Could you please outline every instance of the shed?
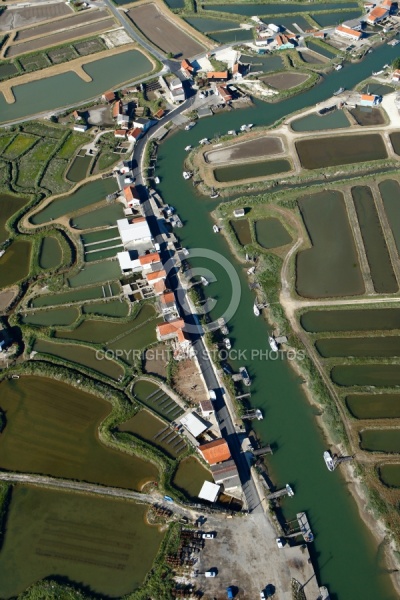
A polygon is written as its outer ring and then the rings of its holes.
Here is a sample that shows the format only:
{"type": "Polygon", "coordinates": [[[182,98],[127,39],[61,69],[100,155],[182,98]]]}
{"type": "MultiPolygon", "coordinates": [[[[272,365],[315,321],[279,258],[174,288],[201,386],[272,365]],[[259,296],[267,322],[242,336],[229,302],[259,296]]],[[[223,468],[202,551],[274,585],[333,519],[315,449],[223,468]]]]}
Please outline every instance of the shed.
{"type": "Polygon", "coordinates": [[[234,217],[241,217],[245,216],[245,212],[244,208],[238,208],[240,209],[235,209],[233,212],[234,217]]]}
{"type": "Polygon", "coordinates": [[[202,420],[194,413],[190,412],[184,416],[180,419],[181,424],[196,438],[202,433],[208,429],[208,426],[204,424],[202,420]]]}
{"type": "Polygon", "coordinates": [[[213,503],[217,500],[219,494],[220,488],[220,486],[210,482],[206,481],[205,481],[198,495],[199,498],[206,500],[213,503]]]}

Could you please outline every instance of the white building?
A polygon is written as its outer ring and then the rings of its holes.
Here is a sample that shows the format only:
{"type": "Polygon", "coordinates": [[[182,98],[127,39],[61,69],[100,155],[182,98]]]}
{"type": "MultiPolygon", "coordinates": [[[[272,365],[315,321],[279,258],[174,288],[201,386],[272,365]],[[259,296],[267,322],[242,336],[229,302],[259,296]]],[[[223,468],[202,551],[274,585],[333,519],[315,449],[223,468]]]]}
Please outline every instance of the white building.
{"type": "Polygon", "coordinates": [[[126,218],[117,220],[117,225],[120,237],[124,246],[128,246],[145,243],[150,243],[153,239],[147,221],[143,216],[130,221],[126,218]]]}
{"type": "Polygon", "coordinates": [[[206,500],[213,503],[217,500],[219,493],[220,490],[220,486],[213,483],[211,483],[207,481],[205,481],[198,495],[199,498],[206,500]]]}
{"type": "Polygon", "coordinates": [[[202,433],[208,429],[208,427],[193,411],[184,416],[180,419],[180,423],[196,438],[202,434],[202,433]]]}

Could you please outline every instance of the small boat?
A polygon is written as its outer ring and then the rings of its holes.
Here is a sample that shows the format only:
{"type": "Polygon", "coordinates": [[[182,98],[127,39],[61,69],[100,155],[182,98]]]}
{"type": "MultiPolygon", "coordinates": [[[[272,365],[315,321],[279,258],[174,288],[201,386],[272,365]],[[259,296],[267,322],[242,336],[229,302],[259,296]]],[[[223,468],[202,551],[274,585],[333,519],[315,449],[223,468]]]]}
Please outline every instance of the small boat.
{"type": "Polygon", "coordinates": [[[187,180],[191,178],[193,174],[192,172],[184,171],[183,173],[183,177],[186,181],[187,180]]]}
{"type": "Polygon", "coordinates": [[[237,135],[235,130],[230,130],[226,133],[229,135],[237,136],[235,135],[237,135]]]}
{"type": "Polygon", "coordinates": [[[389,64],[384,64],[386,65],[383,65],[382,69],[384,69],[389,68],[389,64]]]}
{"type": "Polygon", "coordinates": [[[182,248],[182,253],[184,256],[188,256],[189,254],[189,250],[186,248],[182,248]]]}
{"type": "Polygon", "coordinates": [[[229,365],[225,364],[223,364],[222,367],[223,371],[228,375],[232,375],[232,370],[229,365]]]}
{"type": "Polygon", "coordinates": [[[229,331],[225,321],[223,317],[220,317],[217,322],[223,335],[228,335],[229,331]]]}
{"type": "Polygon", "coordinates": [[[19,375],[13,374],[12,377],[12,379],[18,379],[21,377],[19,375]]]}
{"type": "Polygon", "coordinates": [[[203,286],[208,286],[209,284],[208,280],[204,277],[202,276],[201,275],[200,280],[203,286]]]}
{"type": "Polygon", "coordinates": [[[343,67],[343,65],[341,64],[339,64],[335,66],[335,70],[338,71],[342,69],[343,67]]]}
{"type": "Polygon", "coordinates": [[[200,145],[209,144],[209,142],[208,138],[204,138],[200,140],[199,139],[199,143],[200,145]]]}
{"type": "Polygon", "coordinates": [[[293,497],[294,496],[294,492],[290,485],[288,484],[286,484],[285,488],[287,492],[287,494],[289,497],[293,497]]]}
{"type": "Polygon", "coordinates": [[[187,152],[193,149],[192,148],[192,147],[193,146],[189,145],[185,147],[185,151],[187,151],[187,152]]]}
{"type": "Polygon", "coordinates": [[[326,465],[329,471],[334,471],[335,467],[335,463],[330,451],[326,451],[323,453],[323,457],[326,465]]]}
{"type": "Polygon", "coordinates": [[[391,45],[393,46],[397,46],[400,42],[400,40],[395,39],[395,40],[392,41],[391,45]]]}
{"type": "Polygon", "coordinates": [[[5,250],[4,249],[0,251],[0,257],[1,257],[5,254],[5,250]]]}
{"type": "Polygon", "coordinates": [[[228,338],[224,338],[223,341],[223,343],[226,349],[229,350],[230,350],[232,346],[231,343],[230,339],[228,338]]]}
{"type": "Polygon", "coordinates": [[[159,184],[160,182],[160,178],[156,176],[155,178],[154,176],[154,180],[155,184],[159,184]]]}
{"type": "Polygon", "coordinates": [[[268,339],[269,344],[272,351],[277,352],[279,351],[278,345],[274,338],[275,337],[269,336],[268,339]]]}
{"type": "Polygon", "coordinates": [[[345,90],[345,88],[344,87],[340,87],[338,90],[333,93],[333,96],[336,96],[344,92],[345,90]]]}
{"type": "Polygon", "coordinates": [[[194,127],[196,123],[193,121],[190,122],[190,123],[185,126],[185,131],[189,131],[192,127],[194,127]]]}
{"type": "Polygon", "coordinates": [[[256,267],[254,266],[252,267],[247,270],[247,274],[250,275],[254,274],[255,272],[256,267]]]}
{"type": "Polygon", "coordinates": [[[372,72],[373,77],[374,76],[381,75],[383,72],[383,70],[379,70],[381,71],[372,72]]]}
{"type": "Polygon", "coordinates": [[[260,316],[261,312],[260,314],[260,309],[258,307],[257,303],[254,303],[253,308],[253,312],[256,317],[260,316]]]}
{"type": "Polygon", "coordinates": [[[256,409],[255,411],[255,415],[258,420],[263,420],[263,415],[261,410],[260,409],[256,409]]]}
{"type": "Polygon", "coordinates": [[[214,189],[216,188],[211,188],[211,191],[210,198],[214,199],[215,198],[219,197],[219,193],[214,189]]]}
{"type": "Polygon", "coordinates": [[[213,226],[213,232],[215,233],[219,233],[219,228],[215,223],[213,226]]]}
{"type": "Polygon", "coordinates": [[[373,52],[373,49],[371,48],[366,52],[369,54],[373,52]]]}
{"type": "Polygon", "coordinates": [[[248,387],[251,386],[251,380],[247,371],[245,367],[240,367],[239,369],[239,373],[241,374],[244,385],[248,387]]]}
{"type": "Polygon", "coordinates": [[[253,124],[245,124],[240,127],[240,131],[245,132],[245,131],[249,131],[253,126],[253,124]]]}

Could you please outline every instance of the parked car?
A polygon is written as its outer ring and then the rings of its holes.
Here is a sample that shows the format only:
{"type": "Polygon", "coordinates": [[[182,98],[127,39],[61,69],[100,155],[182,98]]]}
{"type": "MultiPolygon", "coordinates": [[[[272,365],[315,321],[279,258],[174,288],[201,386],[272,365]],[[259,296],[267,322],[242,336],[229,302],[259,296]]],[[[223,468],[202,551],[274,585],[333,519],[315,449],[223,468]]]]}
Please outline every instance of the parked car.
{"type": "Polygon", "coordinates": [[[216,533],[210,532],[206,533],[203,533],[202,536],[203,539],[214,539],[216,537],[215,534],[216,533]]]}
{"type": "Polygon", "coordinates": [[[285,544],[285,540],[282,538],[276,538],[276,542],[279,549],[282,549],[283,548],[285,544]]]}
{"type": "Polygon", "coordinates": [[[233,600],[234,596],[233,594],[233,590],[231,586],[230,586],[226,589],[227,595],[228,600],[233,600]]]}
{"type": "Polygon", "coordinates": [[[217,574],[215,570],[209,570],[205,572],[205,577],[216,577],[217,574]]]}

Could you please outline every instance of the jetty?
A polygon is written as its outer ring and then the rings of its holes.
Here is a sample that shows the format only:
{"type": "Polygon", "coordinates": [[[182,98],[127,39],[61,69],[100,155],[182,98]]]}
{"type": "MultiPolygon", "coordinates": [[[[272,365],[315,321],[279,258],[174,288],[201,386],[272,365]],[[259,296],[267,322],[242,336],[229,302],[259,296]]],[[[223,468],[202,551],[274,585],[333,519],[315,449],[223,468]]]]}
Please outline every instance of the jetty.
{"type": "Polygon", "coordinates": [[[273,454],[273,451],[270,445],[269,444],[255,450],[252,450],[252,454],[257,457],[267,454],[273,454]]]}
{"type": "Polygon", "coordinates": [[[296,514],[296,517],[300,528],[300,532],[305,542],[311,542],[314,540],[314,536],[311,529],[305,512],[301,512],[296,514]]]}
{"type": "Polygon", "coordinates": [[[289,484],[286,484],[285,488],[283,488],[274,492],[272,492],[266,496],[266,500],[271,500],[286,496],[286,495],[293,498],[294,494],[293,490],[289,484]]]}
{"type": "MultiPolygon", "coordinates": [[[[256,419],[261,420],[264,418],[260,409],[252,409],[247,411],[242,415],[242,419],[250,420],[254,420],[256,419]]],[[[245,394],[243,395],[236,398],[238,399],[247,396],[251,395],[249,394],[245,394]]]]}

